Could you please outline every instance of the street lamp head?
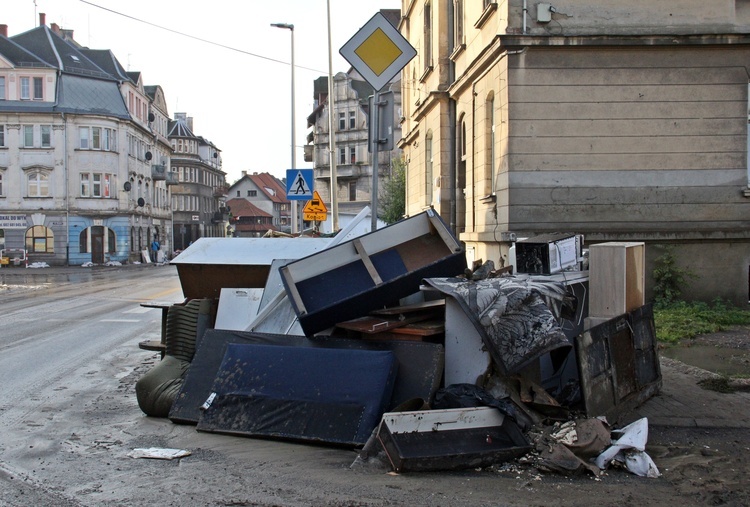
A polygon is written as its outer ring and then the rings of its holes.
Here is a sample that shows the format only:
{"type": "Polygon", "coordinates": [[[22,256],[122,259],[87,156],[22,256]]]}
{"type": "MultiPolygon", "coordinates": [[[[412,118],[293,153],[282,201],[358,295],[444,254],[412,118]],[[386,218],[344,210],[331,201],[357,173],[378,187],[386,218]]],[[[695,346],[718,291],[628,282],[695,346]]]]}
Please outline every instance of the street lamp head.
{"type": "Polygon", "coordinates": [[[274,27],[285,29],[294,30],[294,26],[293,24],[281,23],[272,23],[271,26],[274,27]]]}

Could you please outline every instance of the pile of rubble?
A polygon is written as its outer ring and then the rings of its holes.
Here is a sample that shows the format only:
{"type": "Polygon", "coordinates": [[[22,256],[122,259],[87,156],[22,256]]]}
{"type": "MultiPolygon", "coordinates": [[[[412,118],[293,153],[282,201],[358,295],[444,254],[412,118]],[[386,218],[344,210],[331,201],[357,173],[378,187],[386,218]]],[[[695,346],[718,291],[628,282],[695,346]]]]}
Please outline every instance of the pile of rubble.
{"type": "Polygon", "coordinates": [[[661,383],[651,308],[646,304],[588,327],[589,274],[578,261],[554,273],[518,273],[483,262],[469,268],[461,245],[435,213],[429,211],[357,238],[343,231],[333,238],[200,239],[171,262],[176,263],[187,302],[165,310],[163,326],[164,358],[136,384],[139,405],[146,414],[196,426],[201,431],[359,448],[358,463],[378,458],[397,472],[501,466],[512,462],[532,464],[541,470],[568,473],[587,471],[596,475],[615,462],[642,476],[657,476],[659,471],[644,451],[648,425],[644,419],[618,431],[608,426],[658,391],[661,383]]]}

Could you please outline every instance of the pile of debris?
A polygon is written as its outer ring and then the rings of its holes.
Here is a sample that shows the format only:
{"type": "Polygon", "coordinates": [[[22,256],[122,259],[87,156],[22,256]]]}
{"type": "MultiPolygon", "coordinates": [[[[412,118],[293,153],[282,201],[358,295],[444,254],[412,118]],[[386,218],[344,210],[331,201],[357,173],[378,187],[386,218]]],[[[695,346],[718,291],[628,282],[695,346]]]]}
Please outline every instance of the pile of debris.
{"type": "Polygon", "coordinates": [[[465,252],[438,215],[431,210],[366,235],[354,237],[345,230],[334,238],[200,239],[174,260],[187,301],[166,310],[163,324],[164,358],[135,385],[139,406],[148,415],[194,425],[200,431],[360,448],[358,462],[379,458],[396,471],[488,467],[519,459],[545,470],[570,473],[586,470],[597,474],[614,461],[621,461],[637,474],[655,476],[659,471],[644,452],[647,421],[613,434],[605,420],[616,421],[659,390],[661,382],[651,307],[646,304],[586,329],[590,276],[577,262],[554,274],[512,274],[509,268],[496,269],[490,262],[467,268],[465,252]],[[228,253],[236,258],[221,261],[228,253]]]}

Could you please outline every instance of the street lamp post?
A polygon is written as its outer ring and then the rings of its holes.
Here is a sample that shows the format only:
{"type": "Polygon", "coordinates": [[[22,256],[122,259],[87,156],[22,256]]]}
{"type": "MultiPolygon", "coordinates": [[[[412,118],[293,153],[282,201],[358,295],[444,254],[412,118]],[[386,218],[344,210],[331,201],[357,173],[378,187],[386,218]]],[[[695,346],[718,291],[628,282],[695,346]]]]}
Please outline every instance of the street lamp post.
{"type": "MultiPolygon", "coordinates": [[[[291,38],[291,165],[290,169],[296,169],[296,156],[295,152],[296,148],[295,123],[295,69],[294,46],[294,25],[285,23],[272,23],[271,26],[273,27],[290,30],[291,38]]],[[[298,214],[298,202],[293,200],[291,204],[292,218],[292,233],[299,233],[298,214]]]]}

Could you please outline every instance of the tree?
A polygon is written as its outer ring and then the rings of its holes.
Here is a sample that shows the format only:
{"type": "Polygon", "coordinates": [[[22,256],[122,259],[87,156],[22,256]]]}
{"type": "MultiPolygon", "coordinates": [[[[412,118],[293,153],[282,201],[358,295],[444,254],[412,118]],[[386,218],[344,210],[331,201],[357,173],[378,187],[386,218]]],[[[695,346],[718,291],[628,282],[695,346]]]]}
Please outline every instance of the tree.
{"type": "Polygon", "coordinates": [[[379,218],[389,224],[396,222],[404,217],[405,211],[405,164],[402,158],[397,158],[392,161],[392,166],[391,177],[386,180],[378,197],[379,206],[378,213],[379,218]]]}

